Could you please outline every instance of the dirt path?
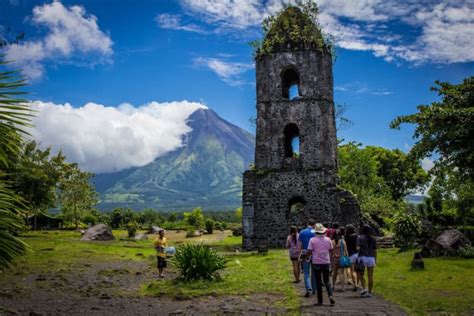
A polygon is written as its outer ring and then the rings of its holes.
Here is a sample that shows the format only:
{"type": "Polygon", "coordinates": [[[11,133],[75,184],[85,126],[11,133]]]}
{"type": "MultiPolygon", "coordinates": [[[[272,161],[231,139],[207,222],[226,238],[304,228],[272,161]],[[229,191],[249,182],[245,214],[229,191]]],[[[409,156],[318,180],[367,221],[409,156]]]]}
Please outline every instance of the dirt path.
{"type": "MultiPolygon", "coordinates": [[[[315,295],[313,295],[308,298],[302,297],[302,303],[300,309],[300,313],[304,315],[345,315],[358,316],[367,315],[380,316],[384,315],[397,316],[403,316],[408,315],[400,307],[385,300],[382,297],[375,295],[370,298],[362,298],[358,293],[351,290],[351,286],[347,286],[344,292],[338,290],[340,285],[338,284],[334,293],[336,303],[334,306],[330,306],[326,290],[323,293],[323,306],[317,306],[317,299],[315,295]]],[[[302,281],[295,286],[302,295],[305,293],[305,289],[304,282],[302,281]]]]}
{"type": "MultiPolygon", "coordinates": [[[[146,262],[118,261],[114,262],[87,264],[76,263],[67,270],[42,274],[21,275],[21,273],[4,277],[0,286],[0,315],[174,315],[192,315],[224,314],[231,313],[256,315],[265,314],[280,314],[286,311],[272,306],[272,303],[278,299],[269,294],[260,294],[247,297],[231,296],[207,296],[194,299],[181,300],[177,298],[144,296],[139,293],[140,287],[150,281],[157,278],[157,272],[146,262]]],[[[168,270],[167,278],[172,278],[176,276],[173,272],[168,270]]]]}

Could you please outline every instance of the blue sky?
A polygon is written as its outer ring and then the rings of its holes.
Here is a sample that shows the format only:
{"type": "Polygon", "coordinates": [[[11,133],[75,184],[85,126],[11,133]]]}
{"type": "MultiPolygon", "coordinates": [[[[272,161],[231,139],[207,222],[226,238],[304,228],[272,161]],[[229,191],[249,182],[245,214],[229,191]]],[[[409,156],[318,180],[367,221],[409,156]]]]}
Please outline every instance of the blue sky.
{"type": "MultiPolygon", "coordinates": [[[[46,1],[0,0],[0,16],[1,34],[11,44],[4,48],[7,58],[18,60],[13,66],[21,67],[30,79],[29,98],[37,103],[40,109],[47,107],[51,115],[36,125],[43,128],[39,138],[44,144],[62,146],[75,135],[60,139],[46,128],[63,128],[50,123],[60,119],[66,120],[87,103],[120,109],[121,115],[116,122],[126,121],[132,134],[137,127],[131,125],[130,116],[137,112],[123,103],[142,108],[141,113],[150,113],[150,102],[154,101],[161,114],[152,114],[157,124],[149,128],[162,130],[157,137],[170,137],[165,129],[174,129],[162,122],[170,120],[170,114],[162,108],[171,105],[178,109],[183,100],[197,103],[183,106],[186,110],[175,120],[184,119],[189,112],[203,104],[211,108],[224,118],[252,132],[248,119],[255,115],[255,74],[249,41],[261,37],[259,25],[262,18],[277,11],[282,5],[282,1],[231,0],[85,1],[64,1],[57,3],[46,1]],[[50,107],[67,104],[72,108],[54,112],[50,107]],[[15,45],[13,36],[25,31],[25,38],[15,45]]],[[[426,1],[421,4],[407,4],[394,1],[362,0],[358,1],[320,0],[320,22],[326,32],[335,35],[338,46],[334,73],[335,101],[347,105],[346,116],[353,121],[353,125],[340,131],[338,136],[348,141],[406,150],[413,144],[411,127],[403,127],[401,131],[390,130],[387,124],[398,115],[413,113],[418,105],[432,102],[438,97],[428,90],[435,80],[458,82],[474,73],[474,4],[469,1],[426,1]]],[[[71,156],[83,163],[87,160],[99,159],[100,153],[87,154],[92,140],[88,138],[68,149],[71,156]]],[[[153,157],[178,146],[173,144],[148,156],[153,157]]],[[[84,110],[81,115],[88,122],[87,115],[98,115],[84,110]]],[[[100,141],[108,143],[108,137],[105,133],[100,141]]],[[[93,171],[100,172],[102,167],[92,167],[93,171]]],[[[187,130],[180,124],[180,132],[187,130]]],[[[100,159],[112,159],[106,155],[100,159]]]]}

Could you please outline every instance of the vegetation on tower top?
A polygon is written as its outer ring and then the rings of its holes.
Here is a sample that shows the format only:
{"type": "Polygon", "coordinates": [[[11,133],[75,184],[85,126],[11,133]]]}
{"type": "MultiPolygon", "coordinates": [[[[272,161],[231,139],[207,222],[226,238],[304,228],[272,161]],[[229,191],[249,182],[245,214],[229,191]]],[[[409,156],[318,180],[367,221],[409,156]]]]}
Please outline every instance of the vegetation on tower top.
{"type": "Polygon", "coordinates": [[[262,24],[263,36],[263,40],[252,41],[250,44],[254,49],[254,56],[257,59],[265,55],[270,55],[276,52],[301,51],[310,50],[328,51],[332,52],[333,45],[330,36],[325,36],[322,31],[317,19],[318,13],[317,5],[312,1],[308,1],[296,6],[289,6],[279,11],[276,15],[270,16],[263,20],[262,24]]]}

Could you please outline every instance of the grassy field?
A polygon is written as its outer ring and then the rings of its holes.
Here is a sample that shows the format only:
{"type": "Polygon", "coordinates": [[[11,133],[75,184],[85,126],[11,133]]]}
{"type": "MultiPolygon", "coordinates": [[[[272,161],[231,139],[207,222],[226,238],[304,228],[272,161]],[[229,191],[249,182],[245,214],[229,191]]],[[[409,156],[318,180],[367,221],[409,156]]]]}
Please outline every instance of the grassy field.
{"type": "MultiPolygon", "coordinates": [[[[201,296],[250,295],[257,292],[270,294],[277,306],[282,306],[294,311],[300,303],[299,293],[292,286],[288,286],[291,282],[290,264],[287,258],[285,250],[272,250],[266,255],[259,255],[255,253],[243,253],[238,251],[241,241],[241,237],[229,237],[229,232],[222,232],[186,240],[184,231],[178,232],[169,231],[168,236],[171,244],[178,245],[184,242],[206,243],[226,257],[228,265],[222,274],[222,281],[210,284],[206,282],[183,283],[172,279],[156,281],[148,280],[142,284],[141,291],[144,295],[178,297],[184,298],[201,296]]],[[[423,315],[434,312],[446,312],[450,314],[468,314],[474,312],[474,260],[453,258],[440,258],[424,259],[426,267],[425,271],[410,271],[410,262],[414,251],[398,254],[395,249],[380,250],[376,271],[374,291],[389,300],[400,305],[412,315],[423,315]]],[[[155,252],[152,246],[152,240],[134,241],[126,239],[126,231],[113,231],[118,240],[107,242],[81,242],[79,233],[64,231],[50,231],[48,232],[30,232],[22,237],[31,247],[31,251],[25,256],[19,259],[13,268],[0,276],[0,281],[8,282],[10,276],[65,270],[70,271],[80,270],[85,257],[89,262],[138,261],[148,263],[151,270],[155,267],[155,252]]]]}
{"type": "Polygon", "coordinates": [[[387,299],[404,307],[410,314],[419,315],[444,311],[453,314],[474,314],[474,259],[448,258],[425,258],[425,270],[419,271],[411,271],[410,264],[414,251],[399,253],[394,249],[381,250],[375,273],[375,284],[374,291],[387,299]]]}
{"type": "Polygon", "coordinates": [[[296,309],[299,305],[299,296],[295,288],[289,285],[292,281],[289,264],[285,250],[270,250],[267,255],[260,255],[253,253],[241,253],[234,250],[241,245],[241,237],[229,237],[221,241],[212,244],[212,247],[222,253],[228,261],[226,270],[222,274],[222,281],[212,283],[206,282],[197,282],[185,283],[173,280],[153,282],[144,288],[145,293],[158,296],[163,295],[169,295],[187,298],[206,295],[250,295],[253,293],[269,293],[274,294],[277,306],[283,306],[289,309],[296,309]]]}

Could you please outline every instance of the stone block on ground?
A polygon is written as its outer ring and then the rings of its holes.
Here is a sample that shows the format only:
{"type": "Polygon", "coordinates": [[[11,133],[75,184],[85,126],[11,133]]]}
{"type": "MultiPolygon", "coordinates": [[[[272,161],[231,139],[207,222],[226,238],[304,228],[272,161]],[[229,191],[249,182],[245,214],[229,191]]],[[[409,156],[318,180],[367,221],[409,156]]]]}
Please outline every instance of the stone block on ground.
{"type": "Polygon", "coordinates": [[[115,238],[111,230],[107,225],[103,224],[98,224],[87,229],[81,239],[81,240],[86,241],[104,241],[115,240],[115,238]]]}

